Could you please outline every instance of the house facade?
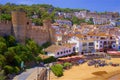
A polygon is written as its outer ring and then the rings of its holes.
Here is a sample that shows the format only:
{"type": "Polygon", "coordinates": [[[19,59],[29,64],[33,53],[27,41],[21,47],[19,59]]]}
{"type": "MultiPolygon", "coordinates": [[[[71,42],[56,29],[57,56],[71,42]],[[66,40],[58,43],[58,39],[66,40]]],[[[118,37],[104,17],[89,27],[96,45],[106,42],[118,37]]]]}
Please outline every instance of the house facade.
{"type": "Polygon", "coordinates": [[[72,54],[76,53],[75,52],[75,44],[63,44],[61,45],[52,45],[45,49],[45,51],[48,56],[52,56],[56,58],[62,57],[65,56],[72,54]]]}

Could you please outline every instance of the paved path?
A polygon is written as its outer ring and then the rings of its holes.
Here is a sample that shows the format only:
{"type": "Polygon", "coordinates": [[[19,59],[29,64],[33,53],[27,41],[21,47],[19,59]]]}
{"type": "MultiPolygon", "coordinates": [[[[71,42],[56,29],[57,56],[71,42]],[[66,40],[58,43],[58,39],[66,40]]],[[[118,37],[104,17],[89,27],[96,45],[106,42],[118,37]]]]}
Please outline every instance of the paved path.
{"type": "Polygon", "coordinates": [[[42,69],[42,68],[39,67],[35,69],[33,73],[28,76],[26,80],[37,80],[37,75],[40,74],[40,73],[42,69]]]}
{"type": "Polygon", "coordinates": [[[40,69],[41,71],[42,67],[36,67],[34,68],[28,69],[24,72],[14,77],[13,80],[35,80],[37,77],[38,70],[40,73],[40,69]]]}

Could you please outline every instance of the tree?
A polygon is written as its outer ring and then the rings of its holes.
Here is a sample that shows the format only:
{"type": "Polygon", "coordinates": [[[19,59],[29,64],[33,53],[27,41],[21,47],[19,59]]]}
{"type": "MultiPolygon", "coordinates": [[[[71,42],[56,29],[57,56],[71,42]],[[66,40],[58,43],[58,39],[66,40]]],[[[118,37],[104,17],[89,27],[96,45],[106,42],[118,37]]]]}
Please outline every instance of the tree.
{"type": "Polygon", "coordinates": [[[10,49],[9,47],[7,52],[5,52],[4,56],[5,54],[7,64],[12,65],[14,65],[13,61],[14,57],[16,54],[14,50],[14,47],[10,47],[10,49]]]}
{"type": "Polygon", "coordinates": [[[5,43],[1,42],[0,43],[0,54],[4,54],[5,51],[7,51],[7,45],[5,43]]]}
{"type": "Polygon", "coordinates": [[[40,56],[38,56],[35,58],[37,63],[38,61],[40,63],[42,60],[40,56]]]}
{"type": "Polygon", "coordinates": [[[7,47],[11,47],[16,45],[16,41],[14,36],[10,35],[5,35],[7,36],[4,36],[5,41],[6,40],[7,47]]]}
{"type": "Polygon", "coordinates": [[[9,14],[1,14],[0,16],[0,20],[6,20],[10,21],[11,19],[11,15],[9,14]]]}
{"type": "Polygon", "coordinates": [[[0,35],[0,42],[6,43],[6,40],[2,37],[0,35]]]}
{"type": "Polygon", "coordinates": [[[13,60],[13,64],[16,66],[20,67],[21,61],[22,61],[20,57],[17,55],[15,56],[14,56],[13,60]]]}
{"type": "Polygon", "coordinates": [[[16,45],[16,41],[14,36],[10,35],[8,36],[5,37],[5,38],[7,42],[7,46],[9,47],[14,46],[16,45]]]}
{"type": "Polygon", "coordinates": [[[42,26],[43,24],[41,19],[37,18],[38,19],[32,19],[32,21],[35,25],[42,26]]]}
{"type": "Polygon", "coordinates": [[[6,62],[6,58],[4,56],[0,54],[0,63],[1,69],[5,64],[6,62]]]}
{"type": "Polygon", "coordinates": [[[19,73],[20,72],[20,68],[16,66],[12,69],[14,69],[13,72],[15,73],[19,73]]]}
{"type": "Polygon", "coordinates": [[[43,60],[44,63],[49,63],[57,61],[55,60],[57,59],[52,56],[50,56],[50,57],[43,60]]]}
{"type": "Polygon", "coordinates": [[[35,55],[37,55],[39,53],[39,49],[36,43],[32,40],[28,40],[26,44],[26,47],[35,55]]]}
{"type": "Polygon", "coordinates": [[[12,66],[6,65],[4,68],[4,70],[6,74],[10,74],[14,73],[14,68],[12,66]]]}
{"type": "Polygon", "coordinates": [[[95,24],[93,22],[93,18],[90,18],[88,22],[86,23],[91,24],[95,24]]]}
{"type": "Polygon", "coordinates": [[[73,16],[72,21],[73,24],[78,24],[78,25],[82,23],[85,23],[85,19],[78,19],[77,17],[73,16]]]}

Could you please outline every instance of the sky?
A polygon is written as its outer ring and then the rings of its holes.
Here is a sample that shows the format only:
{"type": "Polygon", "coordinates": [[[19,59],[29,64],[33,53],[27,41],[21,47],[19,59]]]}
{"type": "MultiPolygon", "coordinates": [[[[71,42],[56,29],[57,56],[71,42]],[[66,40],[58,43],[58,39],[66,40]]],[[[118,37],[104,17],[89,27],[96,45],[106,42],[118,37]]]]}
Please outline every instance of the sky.
{"type": "Polygon", "coordinates": [[[120,0],[0,0],[0,4],[4,4],[8,2],[12,3],[21,4],[29,4],[27,5],[36,4],[51,4],[56,7],[65,8],[72,8],[87,9],[93,11],[103,12],[106,11],[120,12],[120,0]]]}

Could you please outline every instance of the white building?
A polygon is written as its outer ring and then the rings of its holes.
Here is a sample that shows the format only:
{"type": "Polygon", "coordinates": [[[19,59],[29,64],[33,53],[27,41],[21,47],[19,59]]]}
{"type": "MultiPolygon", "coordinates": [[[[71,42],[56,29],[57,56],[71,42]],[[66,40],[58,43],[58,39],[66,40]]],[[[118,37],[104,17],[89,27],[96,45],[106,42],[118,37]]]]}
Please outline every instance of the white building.
{"type": "Polygon", "coordinates": [[[54,56],[56,58],[66,56],[72,54],[74,54],[75,50],[75,44],[64,44],[62,45],[52,45],[49,47],[45,49],[46,54],[49,56],[54,56]]]}
{"type": "Polygon", "coordinates": [[[99,25],[104,24],[108,24],[110,21],[106,18],[93,18],[93,22],[96,26],[98,24],[99,25]]]}
{"type": "Polygon", "coordinates": [[[81,52],[79,53],[84,52],[86,53],[89,52],[93,53],[97,51],[104,51],[105,49],[120,50],[120,38],[116,38],[116,36],[109,35],[104,33],[101,33],[97,34],[90,34],[85,36],[78,34],[74,36],[71,37],[68,41],[68,43],[76,43],[75,47],[76,51],[77,52],[81,52]]]}

